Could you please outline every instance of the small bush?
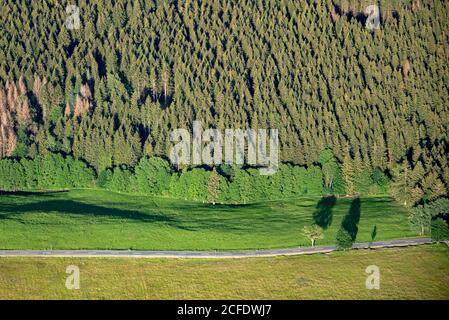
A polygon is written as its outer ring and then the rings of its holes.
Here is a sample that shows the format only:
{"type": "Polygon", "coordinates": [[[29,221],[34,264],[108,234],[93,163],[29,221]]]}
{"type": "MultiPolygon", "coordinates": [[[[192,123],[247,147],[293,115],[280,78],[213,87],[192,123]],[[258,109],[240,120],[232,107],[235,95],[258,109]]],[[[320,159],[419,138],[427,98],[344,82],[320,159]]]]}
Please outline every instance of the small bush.
{"type": "Polygon", "coordinates": [[[336,241],[338,250],[348,250],[352,248],[353,242],[352,238],[348,231],[342,228],[337,232],[336,241]]]}

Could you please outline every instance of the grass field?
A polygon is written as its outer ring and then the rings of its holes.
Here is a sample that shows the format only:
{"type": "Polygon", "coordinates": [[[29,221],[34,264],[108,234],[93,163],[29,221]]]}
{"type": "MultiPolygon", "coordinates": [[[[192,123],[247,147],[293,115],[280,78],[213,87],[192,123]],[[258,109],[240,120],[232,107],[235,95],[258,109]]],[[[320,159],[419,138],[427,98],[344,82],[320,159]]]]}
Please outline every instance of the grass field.
{"type": "Polygon", "coordinates": [[[449,248],[443,244],[395,249],[383,249],[355,251],[320,255],[264,258],[224,259],[161,259],[127,258],[0,258],[0,299],[262,299],[449,299],[449,248]],[[380,271],[380,290],[369,290],[364,286],[368,274],[364,271],[368,265],[377,265],[380,271]],[[68,290],[65,286],[67,265],[77,265],[80,270],[80,289],[68,290]]]}
{"type": "MultiPolygon", "coordinates": [[[[309,242],[302,234],[302,226],[314,223],[314,215],[319,198],[307,198],[259,203],[246,205],[213,205],[161,198],[128,195],[96,190],[74,190],[69,192],[51,193],[42,193],[0,194],[0,249],[144,249],[179,250],[250,249],[304,246],[310,246],[309,242]]],[[[382,240],[417,236],[410,229],[405,212],[401,207],[387,198],[363,198],[361,202],[360,218],[357,237],[358,242],[369,241],[373,226],[377,227],[377,240],[382,240]]],[[[340,227],[343,218],[349,211],[351,199],[339,199],[333,207],[328,207],[324,219],[331,222],[325,233],[325,238],[317,244],[334,244],[336,232],[340,227]]]]}

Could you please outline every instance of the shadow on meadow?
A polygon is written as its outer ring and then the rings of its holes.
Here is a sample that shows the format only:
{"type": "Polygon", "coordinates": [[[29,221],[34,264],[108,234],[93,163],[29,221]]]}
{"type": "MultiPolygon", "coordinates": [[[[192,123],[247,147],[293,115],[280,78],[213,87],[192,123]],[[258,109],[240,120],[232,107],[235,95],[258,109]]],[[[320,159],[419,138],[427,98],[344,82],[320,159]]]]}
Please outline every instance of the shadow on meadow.
{"type": "Polygon", "coordinates": [[[260,231],[265,232],[268,230],[277,229],[282,230],[286,225],[302,223],[306,216],[297,215],[293,215],[286,216],[284,211],[277,208],[273,208],[262,203],[242,204],[218,204],[214,205],[205,203],[187,204],[179,204],[162,207],[159,207],[160,210],[182,216],[176,225],[177,228],[189,231],[201,231],[205,229],[217,229],[236,232],[255,232],[260,231]]]}
{"type": "Polygon", "coordinates": [[[71,200],[46,200],[44,201],[36,202],[25,204],[0,204],[0,219],[6,219],[23,221],[20,216],[25,213],[34,212],[53,212],[87,216],[101,216],[110,218],[136,220],[143,222],[174,222],[169,216],[149,213],[143,213],[138,211],[121,209],[104,207],[71,200]]]}
{"type": "MultiPolygon", "coordinates": [[[[173,203],[161,205],[154,203],[111,202],[98,204],[92,204],[71,199],[66,199],[50,198],[46,196],[41,201],[25,203],[0,203],[0,220],[10,220],[22,223],[45,224],[53,222],[52,218],[48,214],[78,216],[82,218],[98,218],[98,223],[105,223],[99,219],[116,219],[124,222],[163,223],[170,227],[193,232],[200,232],[207,229],[221,231],[242,233],[253,232],[266,232],[273,229],[283,230],[288,225],[293,223],[300,224],[304,223],[305,216],[295,215],[286,217],[283,210],[276,210],[266,205],[260,203],[248,204],[226,204],[212,205],[204,203],[173,203]],[[47,213],[41,217],[37,216],[28,216],[29,213],[47,213]]],[[[73,223],[82,224],[84,220],[73,220],[73,223]]],[[[78,219],[78,217],[69,217],[73,219],[78,219]]]]}
{"type": "MultiPolygon", "coordinates": [[[[76,215],[81,217],[115,219],[121,220],[124,222],[136,221],[146,223],[164,223],[171,227],[188,231],[201,231],[206,229],[210,229],[232,231],[247,231],[258,227],[251,223],[242,223],[242,217],[237,215],[230,208],[236,209],[241,206],[221,206],[212,207],[206,204],[202,204],[197,206],[186,205],[170,206],[166,208],[158,208],[156,213],[153,208],[138,206],[139,210],[132,208],[137,205],[133,203],[117,203],[127,209],[92,204],[71,200],[54,199],[23,204],[0,203],[0,220],[11,220],[23,223],[46,223],[52,219],[46,215],[40,220],[34,220],[40,218],[32,217],[33,222],[25,215],[29,213],[42,213],[76,215]]],[[[99,223],[104,223],[104,221],[99,221],[99,223]]]]}
{"type": "Polygon", "coordinates": [[[360,198],[355,198],[351,203],[351,204],[350,208],[347,214],[343,219],[341,226],[341,228],[348,232],[348,233],[351,237],[352,241],[355,241],[358,231],[358,225],[360,220],[361,210],[361,202],[360,198]]]}
{"type": "Polygon", "coordinates": [[[37,196],[35,195],[42,196],[53,196],[54,194],[63,193],[67,193],[70,191],[66,190],[61,190],[41,191],[4,191],[0,190],[0,195],[13,196],[37,196]]]}
{"type": "Polygon", "coordinates": [[[334,196],[328,196],[326,197],[322,197],[316,206],[316,210],[313,215],[314,222],[323,229],[325,230],[331,226],[333,218],[333,214],[332,210],[336,203],[336,197],[334,196]]]}

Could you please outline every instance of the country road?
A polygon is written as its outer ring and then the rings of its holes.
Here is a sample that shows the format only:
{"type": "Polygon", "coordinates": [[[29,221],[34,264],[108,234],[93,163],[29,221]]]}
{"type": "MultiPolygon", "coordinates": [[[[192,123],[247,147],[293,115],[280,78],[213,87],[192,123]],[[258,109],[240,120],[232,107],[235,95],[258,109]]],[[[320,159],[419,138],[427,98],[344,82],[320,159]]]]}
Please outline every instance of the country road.
{"type": "MultiPolygon", "coordinates": [[[[126,257],[159,258],[234,258],[257,257],[265,257],[289,255],[314,254],[317,253],[328,253],[336,250],[336,246],[317,246],[315,247],[304,247],[281,249],[272,249],[239,251],[145,251],[123,250],[0,250],[0,257],[94,257],[126,257]]],[[[433,243],[430,238],[417,238],[415,239],[407,239],[375,242],[371,244],[371,248],[381,248],[410,246],[433,243]]],[[[367,249],[370,245],[367,243],[354,243],[353,249],[367,249]]]]}

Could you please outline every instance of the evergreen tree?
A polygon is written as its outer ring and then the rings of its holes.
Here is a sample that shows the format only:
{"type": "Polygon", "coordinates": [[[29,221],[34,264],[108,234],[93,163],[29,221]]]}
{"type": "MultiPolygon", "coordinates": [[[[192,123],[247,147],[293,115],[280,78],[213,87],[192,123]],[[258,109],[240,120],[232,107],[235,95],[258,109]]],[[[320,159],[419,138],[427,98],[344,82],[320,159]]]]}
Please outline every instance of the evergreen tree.
{"type": "Polygon", "coordinates": [[[352,165],[351,157],[350,156],[347,152],[343,160],[342,167],[342,175],[345,183],[346,193],[351,196],[354,192],[354,171],[352,165]]]}
{"type": "Polygon", "coordinates": [[[214,167],[209,177],[208,186],[208,192],[207,201],[213,204],[214,206],[216,202],[219,197],[220,185],[220,178],[217,172],[215,167],[214,167]]]}

